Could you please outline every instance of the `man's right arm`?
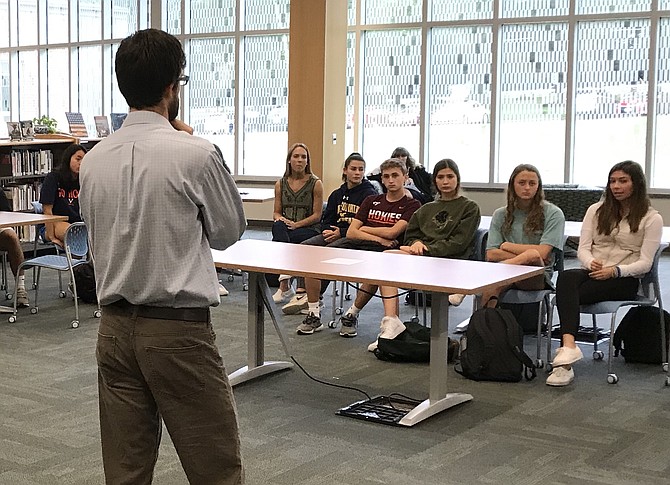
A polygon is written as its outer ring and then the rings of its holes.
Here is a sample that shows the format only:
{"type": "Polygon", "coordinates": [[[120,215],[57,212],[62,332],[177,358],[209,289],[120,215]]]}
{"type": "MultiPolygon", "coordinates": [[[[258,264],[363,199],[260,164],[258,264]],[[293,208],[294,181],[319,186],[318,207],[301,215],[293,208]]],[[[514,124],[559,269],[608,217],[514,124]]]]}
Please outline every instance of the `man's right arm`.
{"type": "Polygon", "coordinates": [[[206,163],[201,186],[201,194],[200,209],[203,219],[203,223],[210,245],[214,249],[222,250],[237,242],[246,228],[246,221],[241,198],[233,177],[225,170],[222,158],[213,149],[206,163]]]}

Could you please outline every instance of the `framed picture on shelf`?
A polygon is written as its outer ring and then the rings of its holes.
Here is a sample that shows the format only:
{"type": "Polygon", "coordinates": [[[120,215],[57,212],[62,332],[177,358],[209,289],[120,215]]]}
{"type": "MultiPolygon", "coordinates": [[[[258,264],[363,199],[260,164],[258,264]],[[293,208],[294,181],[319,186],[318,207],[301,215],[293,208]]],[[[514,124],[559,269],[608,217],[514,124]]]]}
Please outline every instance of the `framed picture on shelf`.
{"type": "Polygon", "coordinates": [[[69,125],[69,129],[71,134],[76,137],[88,137],[88,133],[84,121],[82,114],[78,112],[66,112],[66,117],[69,125]]]}
{"type": "Polygon", "coordinates": [[[7,128],[10,140],[22,140],[23,136],[20,123],[16,122],[9,121],[11,122],[7,122],[7,128]]]}
{"type": "Polygon", "coordinates": [[[110,133],[109,123],[107,117],[108,116],[94,116],[95,123],[96,127],[97,135],[100,138],[108,136],[110,133]]]}
{"type": "Polygon", "coordinates": [[[111,113],[110,115],[111,119],[112,131],[116,131],[121,128],[121,127],[127,116],[127,113],[111,113]]]}
{"type": "Polygon", "coordinates": [[[20,121],[21,129],[23,137],[23,139],[28,140],[33,140],[34,138],[34,132],[33,121],[31,120],[23,120],[25,121],[20,121]]]}

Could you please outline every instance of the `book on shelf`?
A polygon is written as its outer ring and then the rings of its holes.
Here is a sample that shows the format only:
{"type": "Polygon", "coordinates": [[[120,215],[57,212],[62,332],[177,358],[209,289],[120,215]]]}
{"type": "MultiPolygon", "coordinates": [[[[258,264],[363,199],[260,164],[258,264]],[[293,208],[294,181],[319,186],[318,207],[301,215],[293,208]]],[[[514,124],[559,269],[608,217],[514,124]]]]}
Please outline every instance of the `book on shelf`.
{"type": "Polygon", "coordinates": [[[110,115],[111,119],[111,123],[112,131],[116,131],[121,128],[121,127],[127,116],[127,113],[111,113],[110,115]]]}
{"type": "Polygon", "coordinates": [[[72,135],[76,137],[88,137],[88,133],[84,121],[82,114],[78,112],[65,112],[66,116],[69,126],[69,130],[72,135]]]}
{"type": "Polygon", "coordinates": [[[37,175],[45,175],[52,171],[53,167],[53,153],[49,150],[38,150],[16,149],[8,153],[0,154],[0,177],[13,177],[37,175]]]}
{"type": "Polygon", "coordinates": [[[17,141],[22,139],[23,137],[21,126],[19,122],[15,122],[9,121],[11,122],[7,122],[7,127],[10,140],[15,140],[17,141]]]}
{"type": "Polygon", "coordinates": [[[34,140],[34,135],[35,135],[34,131],[33,122],[32,120],[23,120],[25,121],[20,121],[21,129],[23,137],[23,139],[28,140],[34,140]]]}
{"type": "Polygon", "coordinates": [[[94,116],[95,123],[96,127],[97,135],[100,138],[108,136],[110,133],[110,129],[108,120],[107,116],[101,116],[94,116]]]}

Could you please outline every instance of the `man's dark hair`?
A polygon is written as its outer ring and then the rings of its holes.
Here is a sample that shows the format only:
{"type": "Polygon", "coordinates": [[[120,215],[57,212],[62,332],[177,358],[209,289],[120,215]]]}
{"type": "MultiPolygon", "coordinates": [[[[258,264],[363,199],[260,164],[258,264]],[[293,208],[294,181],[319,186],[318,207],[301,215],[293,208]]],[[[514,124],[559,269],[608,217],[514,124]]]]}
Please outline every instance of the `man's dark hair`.
{"type": "Polygon", "coordinates": [[[176,83],[181,75],[186,64],[186,57],[180,42],[173,36],[163,31],[156,29],[145,29],[137,32],[124,39],[120,45],[115,58],[115,70],[120,91],[131,108],[142,109],[154,106],[160,102],[167,87],[176,83]]]}

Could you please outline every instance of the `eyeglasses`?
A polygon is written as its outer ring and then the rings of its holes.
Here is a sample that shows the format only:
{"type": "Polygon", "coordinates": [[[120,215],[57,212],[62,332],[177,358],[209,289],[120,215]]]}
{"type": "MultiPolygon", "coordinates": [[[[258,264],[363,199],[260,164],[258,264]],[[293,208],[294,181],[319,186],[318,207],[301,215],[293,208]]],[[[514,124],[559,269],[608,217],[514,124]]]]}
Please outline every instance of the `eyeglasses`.
{"type": "Polygon", "coordinates": [[[183,75],[179,77],[178,76],[177,82],[178,82],[180,86],[184,86],[187,84],[188,84],[190,77],[187,75],[183,75]]]}

